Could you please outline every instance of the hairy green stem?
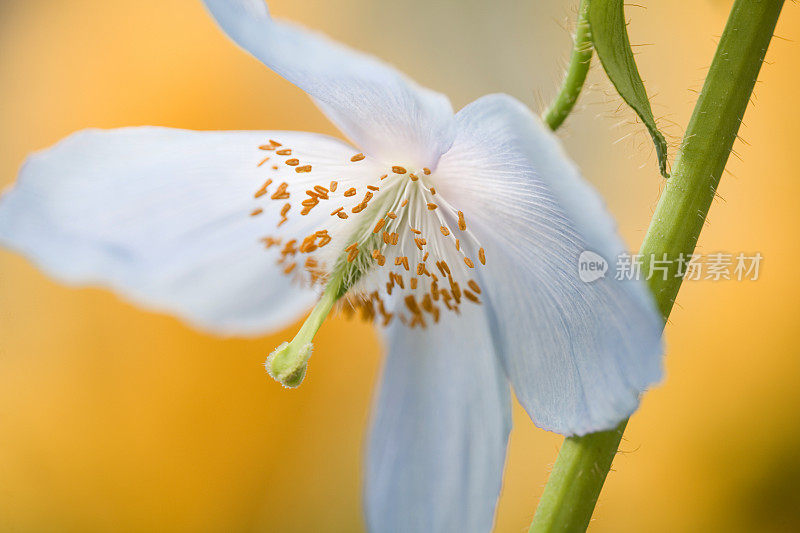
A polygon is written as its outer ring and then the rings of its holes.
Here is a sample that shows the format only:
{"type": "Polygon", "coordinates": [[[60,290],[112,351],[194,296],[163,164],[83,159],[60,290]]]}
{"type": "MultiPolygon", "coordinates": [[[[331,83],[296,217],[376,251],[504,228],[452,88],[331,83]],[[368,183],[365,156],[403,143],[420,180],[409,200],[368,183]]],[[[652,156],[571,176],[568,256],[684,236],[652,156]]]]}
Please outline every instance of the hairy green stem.
{"type": "MultiPolygon", "coordinates": [[[[675,161],[671,178],[667,182],[640,250],[643,275],[648,275],[651,261],[667,259],[668,273],[648,277],[649,286],[665,321],[670,313],[681,284],[680,259],[693,253],[734,142],[783,4],[783,0],[736,0],[733,7],[675,161]]],[[[529,533],[556,532],[584,532],[587,527],[627,422],[623,421],[615,430],[565,439],[531,525],[529,533]]]]}
{"type": "Polygon", "coordinates": [[[591,32],[587,17],[589,0],[581,0],[579,10],[573,48],[568,68],[563,82],[558,94],[551,104],[543,114],[543,119],[550,129],[555,130],[561,125],[572,110],[579,96],[585,81],[590,66],[593,50],[591,32]]]}

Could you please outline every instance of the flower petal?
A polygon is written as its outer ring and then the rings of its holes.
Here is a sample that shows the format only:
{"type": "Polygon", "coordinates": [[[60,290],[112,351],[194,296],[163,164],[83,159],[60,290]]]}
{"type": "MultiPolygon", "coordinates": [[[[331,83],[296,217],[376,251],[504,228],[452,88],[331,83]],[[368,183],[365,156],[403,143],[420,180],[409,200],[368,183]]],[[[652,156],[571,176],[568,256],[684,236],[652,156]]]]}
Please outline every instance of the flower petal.
{"type": "MultiPolygon", "coordinates": [[[[198,132],[161,128],[143,127],[104,131],[88,130],[72,135],[55,146],[31,157],[22,168],[17,184],[0,198],[0,242],[25,254],[51,275],[71,284],[102,284],[147,307],[170,312],[201,328],[224,334],[255,334],[291,323],[307,310],[316,297],[313,291],[293,285],[277,263],[277,250],[265,250],[260,238],[275,234],[283,202],[269,199],[281,181],[290,182],[289,190],[302,194],[309,181],[326,179],[326,166],[337,174],[354,150],[338,140],[315,134],[296,132],[198,132]],[[313,172],[298,174],[273,152],[258,149],[272,138],[294,148],[294,157],[317,162],[313,172]],[[254,196],[267,178],[274,179],[268,194],[255,200],[254,196]],[[249,217],[252,211],[261,208],[264,213],[249,217]],[[257,166],[268,155],[273,161],[257,166]]],[[[330,213],[321,209],[303,218],[293,211],[280,230],[281,235],[302,235],[330,213]]],[[[357,168],[367,171],[369,160],[357,168]]]]}
{"type": "Polygon", "coordinates": [[[238,44],[279,74],[309,94],[336,125],[357,145],[370,155],[390,164],[404,164],[434,168],[439,156],[448,149],[453,140],[454,124],[452,107],[446,96],[422,87],[382,61],[351,49],[324,36],[282,21],[272,19],[263,0],[203,0],[224,31],[238,44]]]}
{"type": "Polygon", "coordinates": [[[614,280],[613,264],[624,248],[613,221],[596,192],[582,178],[561,147],[556,137],[523,105],[509,96],[491,95],[475,101],[457,114],[459,132],[451,151],[443,156],[438,174],[442,175],[438,189],[466,213],[468,225],[487,250],[483,296],[493,311],[492,325],[507,374],[520,401],[538,426],[564,434],[580,434],[612,428],[636,409],[641,391],[661,378],[661,319],[644,282],[614,280]],[[578,256],[585,250],[597,253],[610,264],[613,272],[589,284],[578,277],[578,256]]]}
{"type": "Polygon", "coordinates": [[[423,330],[411,330],[396,322],[387,331],[388,354],[382,373],[382,383],[377,400],[369,447],[365,493],[367,520],[370,531],[379,532],[423,531],[432,533],[458,531],[488,533],[491,529],[503,471],[508,434],[511,426],[508,385],[497,360],[483,309],[474,306],[464,310],[461,317],[445,312],[439,324],[423,330]]]}

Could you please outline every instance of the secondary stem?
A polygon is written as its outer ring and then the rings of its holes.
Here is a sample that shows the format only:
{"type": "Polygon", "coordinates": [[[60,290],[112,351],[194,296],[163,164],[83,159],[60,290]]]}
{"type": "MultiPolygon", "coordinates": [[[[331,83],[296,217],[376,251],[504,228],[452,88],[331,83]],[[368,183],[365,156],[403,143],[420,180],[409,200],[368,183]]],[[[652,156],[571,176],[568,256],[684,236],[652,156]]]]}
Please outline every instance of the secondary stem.
{"type": "MultiPolygon", "coordinates": [[[[783,0],[736,0],[733,7],[673,166],[672,176],[667,182],[640,250],[642,257],[642,272],[648,274],[651,259],[667,259],[669,267],[667,275],[649,277],[649,285],[665,321],[670,313],[681,284],[680,259],[693,253],[734,142],[783,4],[783,0]]],[[[615,430],[565,439],[529,531],[533,533],[550,532],[584,532],[587,527],[627,422],[623,421],[615,430]]]]}
{"type": "Polygon", "coordinates": [[[590,28],[587,18],[589,0],[581,0],[579,10],[574,44],[567,73],[557,96],[545,112],[542,119],[553,130],[557,129],[564,121],[573,108],[583,87],[590,65],[593,52],[593,48],[590,28]]]}

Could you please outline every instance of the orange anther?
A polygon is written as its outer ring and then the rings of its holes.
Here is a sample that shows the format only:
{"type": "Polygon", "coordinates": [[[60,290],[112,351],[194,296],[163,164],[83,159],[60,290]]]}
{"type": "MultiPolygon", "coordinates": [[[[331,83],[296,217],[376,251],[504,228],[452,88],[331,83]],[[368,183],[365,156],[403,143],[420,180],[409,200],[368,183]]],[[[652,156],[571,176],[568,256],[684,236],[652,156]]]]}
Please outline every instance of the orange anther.
{"type": "Polygon", "coordinates": [[[290,195],[287,190],[288,186],[288,183],[284,182],[279,185],[277,190],[271,195],[271,199],[277,200],[280,199],[289,199],[290,195]]]}
{"type": "Polygon", "coordinates": [[[265,183],[262,186],[254,195],[255,198],[258,198],[266,194],[268,186],[272,183],[272,179],[267,179],[265,183]]]}

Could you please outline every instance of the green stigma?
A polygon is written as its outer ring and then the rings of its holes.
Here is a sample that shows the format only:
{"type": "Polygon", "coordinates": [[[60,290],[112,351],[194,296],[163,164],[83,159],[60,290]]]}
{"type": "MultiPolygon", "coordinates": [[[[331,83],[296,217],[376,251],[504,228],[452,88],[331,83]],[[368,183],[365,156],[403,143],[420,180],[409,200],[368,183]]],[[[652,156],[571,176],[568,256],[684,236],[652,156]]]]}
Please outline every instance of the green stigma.
{"type": "Polygon", "coordinates": [[[291,342],[284,342],[273,351],[267,358],[265,364],[268,374],[287,388],[295,388],[301,384],[306,374],[308,360],[311,356],[313,348],[312,340],[338,299],[342,296],[341,287],[341,280],[329,282],[317,304],[291,342]]]}

